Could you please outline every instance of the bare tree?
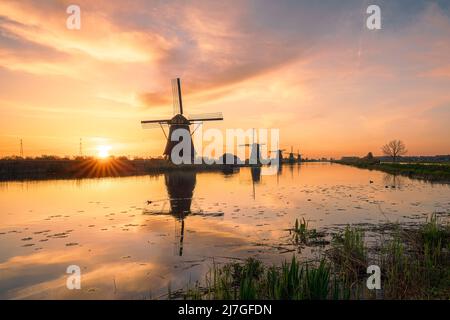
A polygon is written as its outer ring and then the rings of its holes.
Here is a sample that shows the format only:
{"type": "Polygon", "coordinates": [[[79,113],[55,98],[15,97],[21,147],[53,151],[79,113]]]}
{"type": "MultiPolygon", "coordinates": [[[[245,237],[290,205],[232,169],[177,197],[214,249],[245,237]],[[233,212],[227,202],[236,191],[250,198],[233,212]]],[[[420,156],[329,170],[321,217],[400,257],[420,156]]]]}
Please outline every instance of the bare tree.
{"type": "Polygon", "coordinates": [[[393,140],[386,144],[381,148],[385,156],[390,156],[393,160],[395,163],[398,157],[407,153],[407,150],[405,144],[400,140],[393,140]]]}

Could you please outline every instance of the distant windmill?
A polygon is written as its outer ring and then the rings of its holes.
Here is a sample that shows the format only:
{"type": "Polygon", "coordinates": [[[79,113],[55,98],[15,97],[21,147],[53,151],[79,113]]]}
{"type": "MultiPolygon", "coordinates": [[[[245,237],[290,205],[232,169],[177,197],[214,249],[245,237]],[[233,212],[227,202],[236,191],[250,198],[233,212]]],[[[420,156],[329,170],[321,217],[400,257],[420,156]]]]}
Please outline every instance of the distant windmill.
{"type": "Polygon", "coordinates": [[[255,129],[253,129],[253,134],[252,143],[250,144],[243,144],[238,146],[252,147],[251,148],[251,152],[249,162],[251,164],[257,165],[261,165],[260,156],[260,146],[266,144],[262,143],[255,142],[255,129]]]}
{"type": "Polygon", "coordinates": [[[23,148],[23,141],[24,140],[20,139],[20,156],[22,159],[24,155],[23,148]]]}
{"type": "Polygon", "coordinates": [[[293,147],[291,145],[291,152],[289,154],[288,162],[291,164],[295,163],[295,159],[293,151],[293,147]]]}
{"type": "MultiPolygon", "coordinates": [[[[181,90],[181,80],[178,78],[172,80],[173,106],[173,117],[169,119],[158,119],[141,121],[143,128],[153,128],[160,127],[163,131],[167,141],[163,155],[171,161],[171,154],[173,147],[179,142],[175,141],[172,141],[172,135],[176,129],[186,130],[189,134],[190,138],[196,129],[195,128],[191,135],[190,125],[196,124],[200,125],[204,121],[216,121],[223,120],[223,116],[221,112],[192,115],[186,116],[183,112],[183,106],[181,90]],[[164,129],[165,124],[169,126],[169,134],[167,135],[164,129]]],[[[194,159],[194,147],[191,138],[191,159],[194,159]]]]}
{"type": "Polygon", "coordinates": [[[301,155],[299,150],[298,149],[297,156],[297,162],[300,163],[301,163],[301,155]]]}
{"type": "Polygon", "coordinates": [[[277,150],[273,150],[270,152],[276,153],[276,156],[278,160],[279,165],[280,164],[282,164],[283,160],[283,151],[284,153],[285,149],[279,149],[277,150]]]}

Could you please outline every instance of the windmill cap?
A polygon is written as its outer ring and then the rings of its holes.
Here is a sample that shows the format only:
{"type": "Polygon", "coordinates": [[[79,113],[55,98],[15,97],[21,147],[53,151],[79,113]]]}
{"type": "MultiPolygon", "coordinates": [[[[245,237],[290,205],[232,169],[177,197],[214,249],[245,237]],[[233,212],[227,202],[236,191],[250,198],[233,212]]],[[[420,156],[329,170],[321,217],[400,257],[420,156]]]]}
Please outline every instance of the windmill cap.
{"type": "Polygon", "coordinates": [[[189,124],[189,120],[187,118],[180,114],[176,114],[171,120],[171,124],[175,124],[175,125],[179,124],[180,125],[189,124]]]}

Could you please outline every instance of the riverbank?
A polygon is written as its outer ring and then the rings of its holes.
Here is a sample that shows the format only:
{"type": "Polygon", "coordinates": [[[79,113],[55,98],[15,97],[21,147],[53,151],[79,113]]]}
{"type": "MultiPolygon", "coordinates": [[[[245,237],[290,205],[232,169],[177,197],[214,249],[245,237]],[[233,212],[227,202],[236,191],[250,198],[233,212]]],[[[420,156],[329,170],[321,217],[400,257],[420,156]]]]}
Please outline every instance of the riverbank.
{"type": "Polygon", "coordinates": [[[397,174],[407,176],[411,178],[420,179],[433,182],[437,182],[450,183],[450,163],[387,163],[383,162],[379,163],[368,163],[364,161],[333,161],[336,163],[352,166],[364,169],[377,170],[396,175],[397,174]]]}
{"type": "MultiPolygon", "coordinates": [[[[202,283],[188,284],[186,288],[177,292],[169,292],[168,299],[234,299],[241,300],[262,299],[277,300],[306,299],[310,300],[339,299],[450,299],[450,228],[448,224],[441,221],[436,215],[432,215],[427,221],[412,227],[398,224],[385,224],[369,230],[348,226],[342,231],[332,235],[331,245],[317,261],[301,261],[294,256],[280,266],[266,265],[259,260],[251,258],[244,263],[229,263],[221,266],[213,264],[202,283]],[[371,290],[367,288],[368,266],[379,266],[381,273],[380,290],[371,290]],[[369,246],[364,233],[378,233],[379,240],[369,246]]],[[[296,222],[292,230],[295,241],[305,242],[310,238],[324,237],[324,235],[308,229],[305,224],[296,222]]]]}
{"type": "Polygon", "coordinates": [[[218,171],[231,172],[241,166],[233,165],[208,165],[204,164],[194,165],[175,165],[164,159],[140,159],[114,158],[101,159],[93,158],[63,159],[38,159],[4,159],[0,160],[0,181],[29,180],[64,179],[98,178],[105,177],[115,177],[164,173],[179,170],[212,171],[218,171]]]}

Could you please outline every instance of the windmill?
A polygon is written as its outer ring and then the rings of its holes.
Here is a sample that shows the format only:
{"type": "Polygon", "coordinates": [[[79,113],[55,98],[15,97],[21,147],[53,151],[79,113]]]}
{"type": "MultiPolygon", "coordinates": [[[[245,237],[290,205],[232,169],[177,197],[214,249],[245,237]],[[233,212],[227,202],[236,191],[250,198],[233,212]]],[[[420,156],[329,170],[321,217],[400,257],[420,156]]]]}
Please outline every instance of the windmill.
{"type": "Polygon", "coordinates": [[[290,151],[288,160],[289,164],[291,164],[295,163],[295,159],[293,151],[293,147],[291,145],[291,153],[290,151]]]}
{"type": "Polygon", "coordinates": [[[281,164],[282,164],[283,160],[283,151],[284,153],[285,149],[276,149],[278,150],[273,150],[270,152],[276,153],[276,159],[278,159],[278,163],[281,164]]]}
{"type": "Polygon", "coordinates": [[[255,130],[253,127],[253,134],[252,143],[250,144],[243,144],[238,146],[243,147],[251,147],[251,152],[249,162],[249,164],[257,165],[261,165],[260,156],[260,146],[262,145],[266,145],[263,143],[259,143],[255,142],[255,130]]]}
{"type": "MultiPolygon", "coordinates": [[[[216,121],[223,120],[223,116],[221,112],[192,115],[187,116],[184,114],[181,89],[181,82],[180,78],[172,79],[173,109],[173,117],[169,119],[163,119],[145,120],[141,122],[143,128],[161,128],[167,140],[163,154],[166,159],[172,160],[171,155],[173,147],[179,142],[177,141],[172,141],[172,136],[175,130],[179,129],[186,130],[189,134],[189,138],[204,121],[216,121]],[[191,134],[190,125],[198,125],[191,134]],[[164,129],[165,126],[169,126],[169,132],[167,135],[164,129]]],[[[195,150],[191,139],[190,138],[191,150],[191,160],[194,158],[195,150]]]]}
{"type": "Polygon", "coordinates": [[[301,161],[301,155],[299,150],[298,149],[297,156],[297,162],[300,163],[301,163],[302,159],[301,161]]]}
{"type": "Polygon", "coordinates": [[[23,141],[24,140],[20,139],[20,156],[22,159],[24,155],[23,148],[23,141]]]}

